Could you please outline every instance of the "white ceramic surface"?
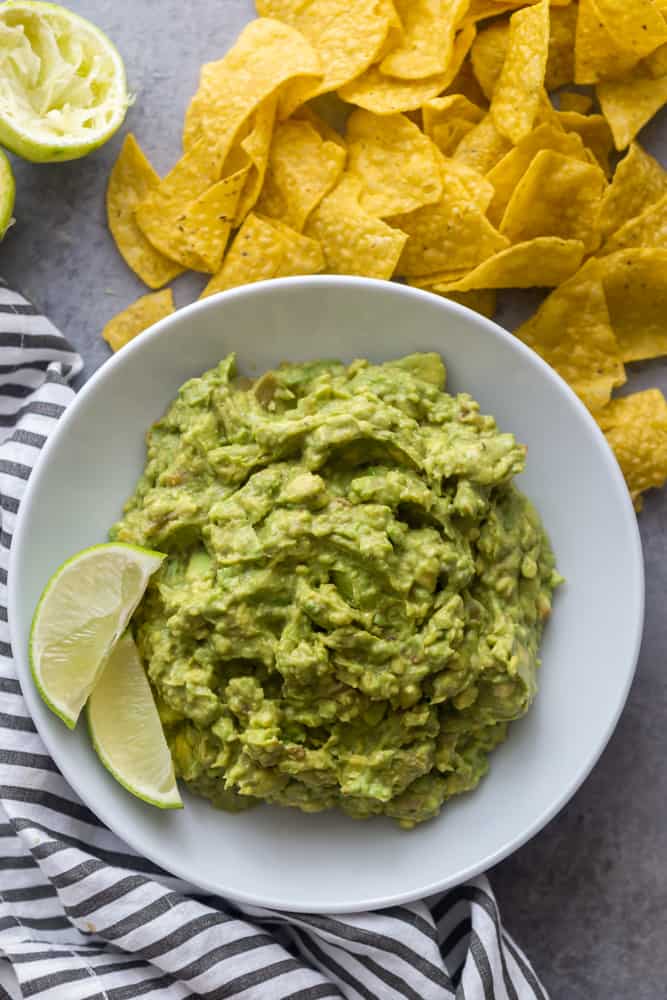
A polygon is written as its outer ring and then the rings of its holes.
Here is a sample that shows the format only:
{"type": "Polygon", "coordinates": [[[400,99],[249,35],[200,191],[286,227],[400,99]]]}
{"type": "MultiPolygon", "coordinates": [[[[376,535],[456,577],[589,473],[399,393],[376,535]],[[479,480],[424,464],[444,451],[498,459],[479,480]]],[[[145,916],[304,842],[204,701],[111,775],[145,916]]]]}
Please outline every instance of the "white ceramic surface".
{"type": "Polygon", "coordinates": [[[599,430],[569,388],[533,353],[490,321],[439,297],[400,285],[353,278],[316,277],[259,283],[199,302],[162,321],[106,363],[79,393],[49,442],[30,480],[15,537],[9,575],[10,625],[19,678],[36,726],[61,770],[84,801],[130,845],[170,871],[213,892],[270,907],[317,912],[342,912],[390,905],[450,887],[494,864],[531,837],[565,804],[589,772],[610,737],[628,693],[640,643],[643,613],[643,567],[636,521],[619,469],[599,430]],[[231,349],[237,351],[241,371],[253,375],[284,360],[367,357],[377,362],[418,350],[439,350],[448,364],[450,391],[468,390],[507,429],[529,446],[528,466],[519,483],[540,509],[567,583],[558,593],[543,644],[539,694],[528,716],[512,726],[508,742],[493,754],[490,772],[476,791],[448,803],[439,818],[407,833],[382,819],[358,823],[335,812],[313,815],[265,806],[234,817],[186,794],[184,811],[165,814],[132,798],[104,770],[91,748],[83,721],[73,734],[42,704],[31,679],[27,659],[27,639],[32,613],[44,583],[66,556],[104,539],[144,466],[143,431],[162,413],[182,382],[210,367],[231,349]]]}

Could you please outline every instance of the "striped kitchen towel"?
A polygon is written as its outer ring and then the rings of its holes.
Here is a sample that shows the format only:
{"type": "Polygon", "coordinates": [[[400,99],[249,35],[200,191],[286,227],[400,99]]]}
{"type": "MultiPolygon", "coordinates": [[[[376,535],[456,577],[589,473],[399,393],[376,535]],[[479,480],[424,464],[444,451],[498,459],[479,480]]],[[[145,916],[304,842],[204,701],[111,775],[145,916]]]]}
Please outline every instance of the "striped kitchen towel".
{"type": "Polygon", "coordinates": [[[332,917],[305,914],[283,914],[203,895],[136,854],[107,829],[73,793],[50,758],[29,716],[13,667],[6,608],[7,565],[13,531],[23,491],[40,449],[74,394],[68,383],[81,370],[81,360],[56,329],[20,295],[0,285],[0,858],[0,978],[12,995],[48,1000],[174,1000],[199,996],[214,1000],[316,1000],[323,997],[356,1000],[545,1000],[546,994],[524,955],[502,927],[489,881],[481,877],[437,897],[376,912],[332,917]]]}

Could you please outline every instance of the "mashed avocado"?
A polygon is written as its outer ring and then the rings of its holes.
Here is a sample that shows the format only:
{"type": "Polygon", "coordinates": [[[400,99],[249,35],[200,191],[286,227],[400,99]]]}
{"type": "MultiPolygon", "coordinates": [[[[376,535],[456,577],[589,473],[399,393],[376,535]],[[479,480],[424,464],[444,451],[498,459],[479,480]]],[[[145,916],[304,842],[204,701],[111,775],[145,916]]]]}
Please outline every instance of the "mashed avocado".
{"type": "Polygon", "coordinates": [[[524,466],[525,449],[481,412],[470,395],[444,393],[445,369],[438,355],[418,354],[385,364],[321,362],[285,365],[252,383],[236,377],[234,356],[184,385],[166,414],[148,433],[148,465],[111,538],[168,553],[134,618],[134,630],[155,694],[178,775],[194,790],[224,809],[239,810],[261,800],[311,811],[337,806],[357,819],[384,813],[408,828],[437,814],[447,797],[473,788],[487,769],[488,753],[505,738],[508,723],[526,712],[534,695],[539,640],[559,578],[549,543],[534,508],[511,482],[524,466]]]}

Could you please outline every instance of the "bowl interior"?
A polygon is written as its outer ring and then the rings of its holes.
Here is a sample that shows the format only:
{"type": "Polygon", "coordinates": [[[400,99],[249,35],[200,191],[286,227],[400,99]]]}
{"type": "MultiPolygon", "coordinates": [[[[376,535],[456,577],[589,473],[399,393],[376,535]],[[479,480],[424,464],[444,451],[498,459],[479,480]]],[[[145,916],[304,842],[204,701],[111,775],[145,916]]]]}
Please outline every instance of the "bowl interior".
{"type": "Polygon", "coordinates": [[[611,733],[627,695],[637,656],[643,612],[643,573],[636,522],[620,472],[599,431],[570,390],[533,353],[488,320],[433,295],[391,284],[354,279],[321,277],[264,283],[209,299],[166,319],[107,363],[80,393],[51,439],[31,479],[14,542],[10,578],[10,621],[19,677],[35,723],[65,777],[89,806],[133,847],[172,872],[211,891],[267,906],[318,912],[344,911],[387,905],[451,886],[493,864],[531,836],[565,803],[593,765],[611,733]],[[205,801],[187,795],[184,811],[165,814],[130,797],[103,769],[90,745],[84,721],[73,734],[45,707],[34,688],[27,663],[27,640],[32,613],[45,582],[63,560],[81,548],[104,540],[144,465],[143,431],[160,415],[184,380],[209,368],[230,350],[236,350],[241,371],[253,375],[284,360],[367,357],[376,362],[419,350],[439,350],[448,365],[450,391],[468,390],[497,421],[529,446],[529,459],[519,486],[537,503],[567,583],[559,592],[543,644],[538,697],[527,718],[513,725],[508,742],[493,754],[490,771],[477,790],[447,804],[439,818],[407,833],[383,819],[357,823],[335,812],[308,816],[294,810],[263,807],[235,817],[215,810],[205,801]]]}

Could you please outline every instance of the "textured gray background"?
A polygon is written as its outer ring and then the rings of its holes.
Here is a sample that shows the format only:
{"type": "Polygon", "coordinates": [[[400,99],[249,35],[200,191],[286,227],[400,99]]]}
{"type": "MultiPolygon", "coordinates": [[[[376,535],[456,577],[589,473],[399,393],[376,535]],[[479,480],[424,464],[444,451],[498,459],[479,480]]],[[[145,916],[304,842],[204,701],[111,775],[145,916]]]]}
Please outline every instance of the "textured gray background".
{"type": "MultiPolygon", "coordinates": [[[[667,619],[663,611],[667,588],[667,492],[650,495],[640,520],[647,565],[647,623],[637,678],[621,722],[597,768],[565,810],[537,837],[491,873],[506,923],[528,953],[555,1000],[658,1000],[667,996],[667,734],[667,619]]],[[[16,163],[18,222],[0,248],[0,273],[35,299],[83,353],[88,374],[106,360],[109,351],[99,335],[103,324],[144,290],[117,255],[105,227],[104,194],[106,179],[127,127],[133,129],[158,170],[166,171],[178,155],[183,112],[196,85],[201,62],[220,57],[253,11],[251,0],[69,0],[69,7],[93,20],[115,40],[126,62],[130,85],[138,97],[124,128],[106,147],[80,162],[44,166],[16,163]]],[[[667,392],[667,363],[657,362],[636,367],[630,377],[631,389],[657,384],[667,392]]],[[[532,297],[513,296],[503,302],[497,320],[511,327],[532,297]]],[[[667,116],[654,121],[641,137],[655,154],[667,138],[667,116]]],[[[189,301],[201,285],[200,279],[184,277],[175,284],[178,304],[189,301]]]]}

